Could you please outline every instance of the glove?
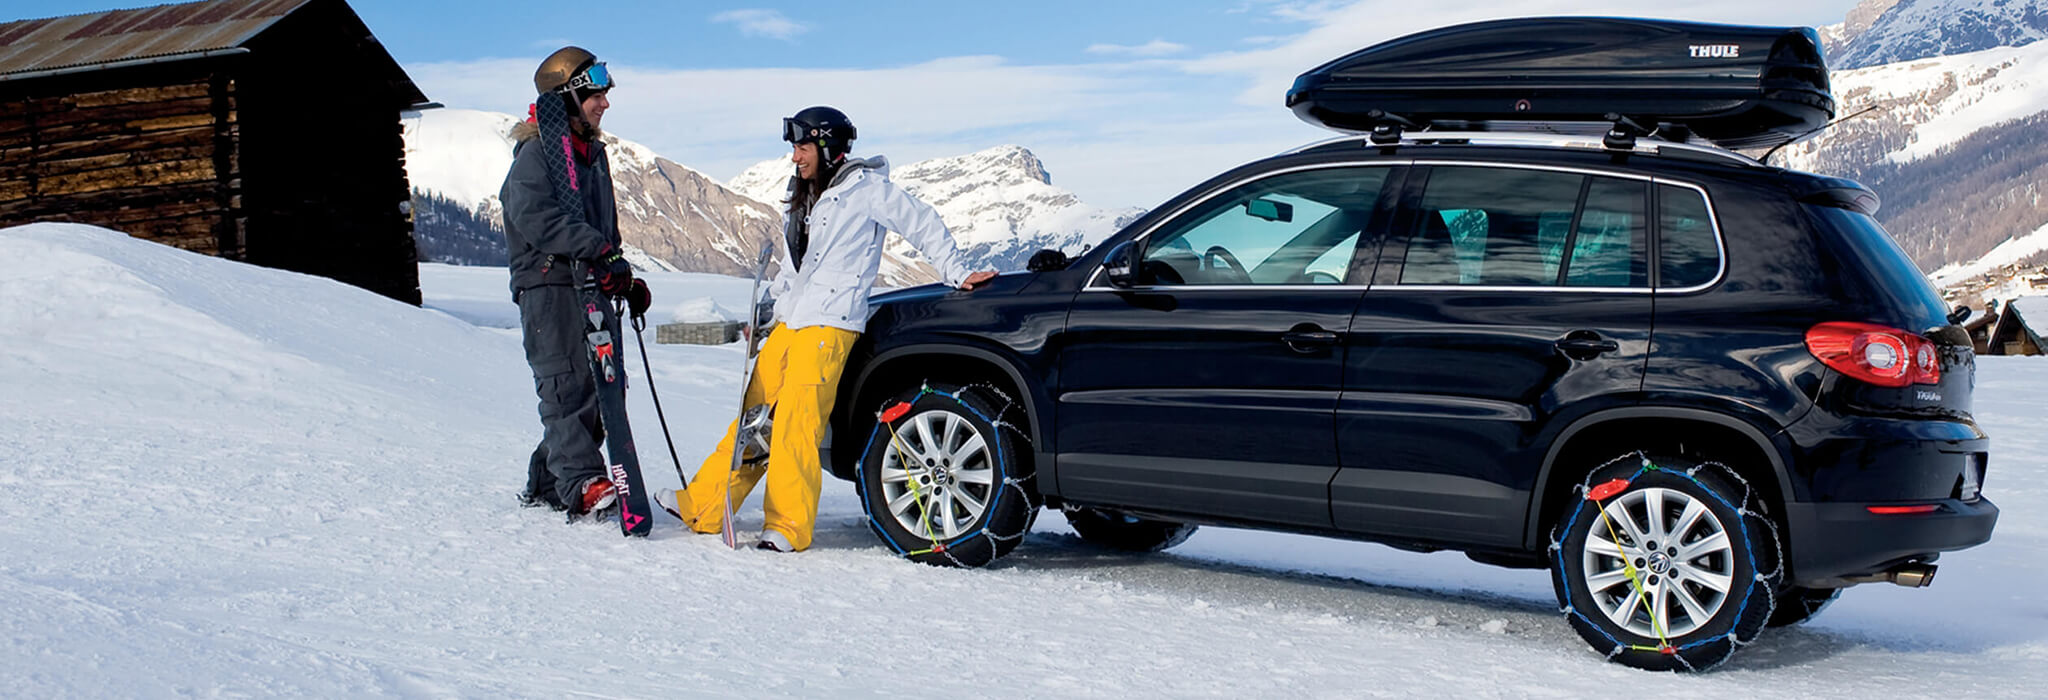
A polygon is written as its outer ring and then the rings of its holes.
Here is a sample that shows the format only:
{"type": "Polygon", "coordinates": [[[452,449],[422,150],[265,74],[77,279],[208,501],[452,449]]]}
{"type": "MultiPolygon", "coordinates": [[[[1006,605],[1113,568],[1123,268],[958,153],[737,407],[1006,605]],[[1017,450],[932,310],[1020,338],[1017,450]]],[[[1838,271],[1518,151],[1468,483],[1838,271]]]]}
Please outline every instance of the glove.
{"type": "Polygon", "coordinates": [[[596,279],[601,292],[608,296],[615,297],[625,294],[632,284],[634,280],[630,263],[624,259],[622,253],[614,251],[608,255],[590,262],[589,267],[596,279]]]}
{"type": "Polygon", "coordinates": [[[645,313],[651,306],[651,292],[644,280],[632,279],[627,290],[623,295],[627,302],[630,316],[635,319],[640,319],[644,317],[645,313]]]}

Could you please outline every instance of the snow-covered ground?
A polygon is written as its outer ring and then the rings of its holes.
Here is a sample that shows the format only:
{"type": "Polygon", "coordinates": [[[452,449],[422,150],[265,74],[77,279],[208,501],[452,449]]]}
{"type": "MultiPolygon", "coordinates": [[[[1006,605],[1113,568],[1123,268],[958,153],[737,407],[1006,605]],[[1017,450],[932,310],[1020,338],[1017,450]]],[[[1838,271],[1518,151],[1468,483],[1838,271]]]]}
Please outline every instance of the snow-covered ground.
{"type": "MultiPolygon", "coordinates": [[[[849,485],[828,479],[816,548],[795,556],[731,550],[662,520],[649,540],[623,540],[612,523],[564,525],[558,515],[514,504],[538,425],[502,269],[423,266],[424,310],[326,280],[202,257],[83,226],[41,224],[0,231],[0,253],[23,264],[0,279],[0,579],[0,695],[23,697],[295,696],[916,697],[1353,697],[1362,695],[1760,697],[1898,695],[2036,698],[2048,683],[2048,556],[2048,359],[1991,357],[1979,361],[1977,414],[1996,444],[1986,491],[2005,511],[1991,544],[1945,557],[1933,588],[1858,587],[1811,624],[1768,634],[1714,674],[1647,674],[1603,662],[1557,616],[1544,573],[1482,567],[1453,554],[1416,555],[1369,544],[1210,528],[1162,556],[1113,555],[1082,546],[1051,513],[1016,554],[983,571],[940,570],[896,560],[867,531],[849,485]]],[[[648,348],[681,461],[693,471],[731,411],[741,358],[737,346],[648,348]]],[[[702,299],[742,309],[746,280],[654,272],[659,319],[702,299]]],[[[635,385],[632,412],[651,488],[677,486],[647,392],[635,385]]]]}

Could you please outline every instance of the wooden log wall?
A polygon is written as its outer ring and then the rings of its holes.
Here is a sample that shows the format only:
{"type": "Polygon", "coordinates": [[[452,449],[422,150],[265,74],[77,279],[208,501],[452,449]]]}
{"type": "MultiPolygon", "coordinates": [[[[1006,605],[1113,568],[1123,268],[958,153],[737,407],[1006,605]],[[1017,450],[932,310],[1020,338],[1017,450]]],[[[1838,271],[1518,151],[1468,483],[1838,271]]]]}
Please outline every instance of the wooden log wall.
{"type": "Polygon", "coordinates": [[[45,96],[20,97],[0,101],[0,225],[40,221],[68,221],[95,224],[194,251],[230,257],[240,257],[238,129],[234,81],[218,75],[194,81],[45,96]]]}

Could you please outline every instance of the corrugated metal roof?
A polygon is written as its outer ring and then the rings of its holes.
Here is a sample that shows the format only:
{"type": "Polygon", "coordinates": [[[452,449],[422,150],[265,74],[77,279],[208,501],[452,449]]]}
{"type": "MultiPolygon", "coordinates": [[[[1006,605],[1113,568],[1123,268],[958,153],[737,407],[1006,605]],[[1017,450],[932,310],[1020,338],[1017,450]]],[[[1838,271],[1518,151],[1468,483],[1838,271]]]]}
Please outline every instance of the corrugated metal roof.
{"type": "Polygon", "coordinates": [[[193,54],[239,46],[311,0],[212,0],[43,19],[16,21],[0,25],[0,81],[12,74],[182,54],[193,54]]]}

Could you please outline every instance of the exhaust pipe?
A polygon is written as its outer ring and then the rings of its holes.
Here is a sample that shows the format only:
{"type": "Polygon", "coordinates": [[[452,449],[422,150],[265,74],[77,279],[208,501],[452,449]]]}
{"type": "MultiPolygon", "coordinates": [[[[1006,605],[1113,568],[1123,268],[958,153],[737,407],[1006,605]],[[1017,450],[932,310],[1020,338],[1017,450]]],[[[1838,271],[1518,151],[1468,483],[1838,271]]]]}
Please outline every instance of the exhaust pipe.
{"type": "Polygon", "coordinates": [[[1890,583],[1910,588],[1922,588],[1930,585],[1936,573],[1937,565],[1927,564],[1906,564],[1886,572],[1887,579],[1890,583]]]}
{"type": "Polygon", "coordinates": [[[1934,578],[1937,566],[1932,564],[1920,563],[1909,563],[1899,565],[1882,572],[1845,578],[1851,584],[1876,583],[1889,583],[1910,588],[1923,588],[1929,586],[1934,578]]]}

